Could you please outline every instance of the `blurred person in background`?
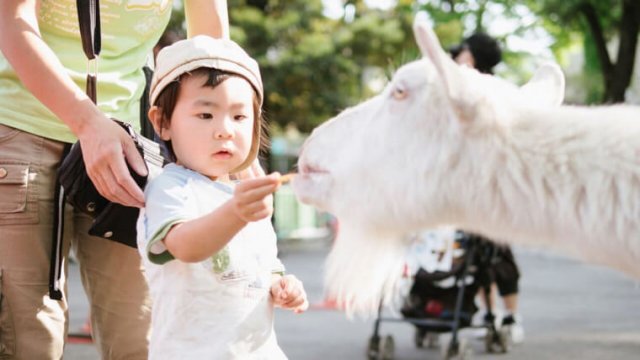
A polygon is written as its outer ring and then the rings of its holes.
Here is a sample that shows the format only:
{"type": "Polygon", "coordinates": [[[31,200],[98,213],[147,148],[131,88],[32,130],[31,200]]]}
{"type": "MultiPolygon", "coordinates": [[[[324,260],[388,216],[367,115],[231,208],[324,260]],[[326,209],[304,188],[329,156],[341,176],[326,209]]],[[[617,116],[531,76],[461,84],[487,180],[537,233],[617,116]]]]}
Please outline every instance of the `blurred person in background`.
{"type": "MultiPolygon", "coordinates": [[[[489,270],[489,280],[492,284],[489,299],[491,306],[495,306],[495,297],[496,288],[502,299],[506,313],[502,316],[501,326],[508,326],[513,343],[522,343],[524,339],[524,330],[522,326],[522,319],[518,312],[518,300],[520,272],[510,246],[496,243],[491,266],[489,270]]],[[[500,46],[496,40],[485,33],[478,32],[466,38],[458,45],[450,49],[451,56],[457,63],[471,67],[485,74],[493,74],[493,69],[502,59],[502,52],[500,46]]],[[[479,292],[483,303],[487,307],[483,289],[479,292]]],[[[485,316],[486,323],[495,320],[485,316]]],[[[492,308],[491,313],[495,313],[492,308]]]]}

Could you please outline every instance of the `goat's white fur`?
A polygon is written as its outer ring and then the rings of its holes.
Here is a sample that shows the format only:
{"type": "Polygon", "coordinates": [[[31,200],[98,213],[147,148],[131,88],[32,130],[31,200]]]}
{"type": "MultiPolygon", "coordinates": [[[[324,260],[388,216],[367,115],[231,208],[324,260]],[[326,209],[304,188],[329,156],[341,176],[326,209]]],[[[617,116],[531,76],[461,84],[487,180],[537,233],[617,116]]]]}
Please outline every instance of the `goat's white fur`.
{"type": "Polygon", "coordinates": [[[456,65],[442,49],[434,33],[426,24],[417,23],[413,29],[424,58],[401,67],[381,94],[346,111],[314,130],[305,145],[299,161],[300,174],[292,184],[300,199],[335,214],[340,221],[340,233],[327,262],[326,281],[330,295],[355,310],[369,311],[375,308],[382,294],[390,289],[400,270],[404,252],[403,234],[448,224],[512,244],[530,244],[563,250],[591,262],[609,265],[640,278],[640,108],[627,106],[593,107],[560,106],[564,93],[564,78],[558,67],[552,64],[544,65],[526,86],[518,88],[498,78],[456,65]]]}

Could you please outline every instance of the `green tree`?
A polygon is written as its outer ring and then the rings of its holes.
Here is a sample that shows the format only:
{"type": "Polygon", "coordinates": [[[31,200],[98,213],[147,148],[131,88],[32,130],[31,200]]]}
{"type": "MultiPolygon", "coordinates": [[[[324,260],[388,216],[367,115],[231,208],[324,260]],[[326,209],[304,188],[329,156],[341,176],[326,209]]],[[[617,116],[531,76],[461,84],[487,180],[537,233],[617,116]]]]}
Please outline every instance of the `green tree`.
{"type": "MultiPolygon", "coordinates": [[[[421,2],[420,9],[428,12],[437,24],[436,31],[444,44],[449,43],[461,29],[470,32],[485,29],[488,6],[503,6],[502,17],[513,20],[518,18],[519,7],[526,6],[538,16],[534,23],[521,23],[514,33],[522,33],[536,26],[543,26],[555,40],[552,50],[557,54],[574,43],[576,36],[582,39],[585,55],[584,76],[590,79],[600,76],[602,83],[601,87],[589,80],[584,83],[592,87],[589,92],[599,94],[602,102],[623,102],[633,74],[640,24],[640,1],[636,0],[477,0],[473,1],[463,0],[435,0],[421,2]],[[606,46],[615,37],[619,44],[616,56],[610,56],[606,46]],[[472,29],[463,29],[459,24],[470,24],[470,18],[474,20],[472,29]]],[[[505,48],[505,61],[511,68],[512,73],[520,67],[513,66],[521,63],[528,56],[523,53],[515,53],[505,48]]]]}
{"type": "MultiPolygon", "coordinates": [[[[584,39],[587,64],[585,70],[589,75],[598,69],[603,75],[606,101],[622,101],[631,76],[637,41],[640,1],[636,0],[434,0],[426,1],[398,0],[394,8],[385,10],[369,8],[364,0],[343,0],[342,5],[351,9],[350,16],[334,19],[324,16],[322,0],[229,0],[231,36],[245,48],[260,64],[265,86],[265,110],[270,123],[284,126],[292,122],[305,133],[337,113],[371,95],[372,90],[367,85],[371,73],[390,75],[397,67],[420,56],[411,31],[414,17],[418,11],[427,11],[436,25],[436,31],[444,47],[457,44],[463,36],[486,28],[498,16],[519,24],[511,34],[499,34],[498,39],[505,45],[511,35],[521,35],[534,28],[543,26],[555,39],[553,49],[556,54],[575,43],[576,39],[584,39]],[[605,49],[607,40],[617,35],[621,45],[614,64],[605,49]],[[538,16],[533,22],[520,20],[522,7],[527,7],[538,16]],[[500,14],[496,15],[496,5],[500,7],[500,14]]],[[[525,66],[531,54],[524,52],[516,52],[503,45],[504,61],[507,65],[500,74],[520,83],[530,76],[531,67],[525,66]]],[[[174,28],[182,31],[183,15],[178,9],[172,22],[174,28]]]]}
{"type": "Polygon", "coordinates": [[[522,1],[512,0],[443,0],[423,1],[417,6],[408,0],[403,0],[398,3],[400,11],[425,11],[434,22],[434,29],[443,47],[448,48],[459,43],[465,37],[477,32],[488,32],[489,25],[497,16],[502,20],[509,20],[517,25],[512,32],[499,34],[489,33],[501,44],[504,66],[496,69],[499,76],[507,78],[511,81],[518,83],[522,83],[529,79],[534,69],[525,64],[532,62],[532,54],[526,51],[515,51],[507,46],[508,38],[512,36],[521,36],[540,25],[537,21],[532,23],[521,19],[522,15],[520,11],[522,6],[522,1]],[[496,15],[496,7],[500,7],[500,14],[496,15]],[[491,7],[494,11],[489,11],[491,7]]]}
{"type": "Polygon", "coordinates": [[[230,0],[229,4],[232,29],[231,36],[243,46],[260,64],[265,86],[265,108],[270,121],[283,126],[293,122],[303,131],[308,131],[346,107],[356,103],[368,94],[361,81],[365,68],[373,66],[384,68],[397,63],[402,44],[405,40],[405,34],[400,21],[391,13],[359,6],[353,21],[325,17],[321,0],[291,0],[287,1],[269,0],[230,0]]]}
{"type": "Polygon", "coordinates": [[[585,45],[587,72],[591,69],[589,54],[595,54],[602,78],[604,91],[601,101],[612,103],[625,101],[625,91],[629,87],[633,73],[640,28],[640,1],[636,0],[537,0],[528,2],[530,7],[538,14],[546,19],[552,34],[558,38],[571,31],[581,33],[584,39],[585,45]],[[614,61],[607,50],[607,44],[613,37],[617,38],[619,46],[614,61]]]}
{"type": "MultiPolygon", "coordinates": [[[[408,56],[401,50],[409,43],[415,48],[410,32],[412,20],[410,16],[397,18],[393,12],[367,8],[363,3],[357,6],[356,15],[353,19],[331,19],[323,14],[322,0],[228,0],[231,29],[231,37],[241,45],[259,62],[265,87],[265,113],[270,122],[282,126],[293,123],[301,130],[307,132],[330,117],[370,95],[366,86],[362,82],[366,70],[372,68],[388,69],[415,58],[416,51],[410,52],[408,56]]],[[[173,14],[169,30],[180,37],[184,37],[184,13],[178,7],[173,14]]]]}
{"type": "Polygon", "coordinates": [[[289,123],[295,123],[302,131],[308,131],[344,107],[346,102],[356,96],[356,84],[350,79],[355,70],[352,63],[340,56],[334,40],[328,35],[335,32],[336,23],[322,14],[322,4],[320,0],[308,1],[247,1],[238,0],[229,2],[232,39],[237,41],[260,63],[265,89],[265,109],[267,117],[272,122],[283,126],[289,123]]]}

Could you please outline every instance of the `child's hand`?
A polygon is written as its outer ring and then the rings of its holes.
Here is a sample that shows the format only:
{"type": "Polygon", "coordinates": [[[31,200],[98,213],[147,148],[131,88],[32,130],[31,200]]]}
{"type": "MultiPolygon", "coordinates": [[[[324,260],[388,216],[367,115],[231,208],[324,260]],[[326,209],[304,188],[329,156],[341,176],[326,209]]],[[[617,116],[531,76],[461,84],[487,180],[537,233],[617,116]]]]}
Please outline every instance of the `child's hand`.
{"type": "Polygon", "coordinates": [[[280,173],[272,173],[270,175],[243,180],[236,186],[232,202],[233,207],[237,215],[244,221],[248,222],[257,221],[271,216],[273,211],[273,200],[271,195],[279,186],[280,173]]]}
{"type": "Polygon", "coordinates": [[[284,309],[290,309],[297,313],[303,313],[309,306],[306,293],[303,287],[302,282],[292,275],[286,275],[278,278],[272,283],[271,290],[271,294],[274,304],[284,309]]]}
{"type": "Polygon", "coordinates": [[[261,166],[258,158],[256,158],[249,167],[240,172],[241,173],[234,174],[235,178],[240,180],[253,179],[259,177],[266,176],[265,172],[261,166]]]}

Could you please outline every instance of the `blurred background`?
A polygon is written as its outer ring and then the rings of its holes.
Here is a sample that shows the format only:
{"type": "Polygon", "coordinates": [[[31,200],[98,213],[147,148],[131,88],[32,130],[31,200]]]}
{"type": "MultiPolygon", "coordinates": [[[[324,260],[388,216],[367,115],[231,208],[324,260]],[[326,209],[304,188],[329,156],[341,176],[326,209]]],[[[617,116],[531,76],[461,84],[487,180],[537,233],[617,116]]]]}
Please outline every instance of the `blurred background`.
{"type": "MultiPolygon", "coordinates": [[[[397,68],[420,56],[412,34],[412,24],[415,16],[422,16],[432,23],[443,47],[449,48],[459,44],[462,39],[478,31],[484,32],[498,40],[503,50],[503,61],[495,69],[495,74],[517,84],[526,82],[541,62],[552,60],[560,64],[567,79],[565,103],[574,104],[629,103],[640,104],[640,58],[637,54],[640,22],[640,1],[634,0],[367,0],[229,0],[231,37],[245,48],[260,64],[265,87],[265,112],[270,125],[271,151],[263,156],[267,169],[284,173],[292,171],[301,144],[312,129],[341,111],[380,91],[397,68]]],[[[331,218],[297,203],[288,187],[284,187],[276,196],[275,226],[281,238],[325,235],[332,225],[331,218]]],[[[176,1],[171,24],[164,39],[169,43],[186,35],[182,2],[176,1]]]]}
{"type": "MultiPolygon", "coordinates": [[[[228,0],[232,38],[259,62],[265,86],[265,110],[270,132],[271,148],[261,156],[268,171],[294,172],[300,147],[312,129],[341,111],[381,91],[396,68],[421,56],[413,38],[412,26],[415,16],[422,16],[432,24],[443,46],[448,49],[475,32],[482,31],[497,39],[503,51],[503,61],[494,69],[496,75],[519,85],[527,81],[539,65],[547,60],[557,62],[564,70],[567,81],[565,104],[640,103],[640,59],[639,55],[640,0],[381,0],[375,1],[307,0],[228,0]]],[[[523,274],[521,312],[525,318],[527,342],[506,354],[490,354],[483,351],[482,342],[471,335],[478,358],[487,360],[534,359],[637,359],[640,349],[640,283],[617,272],[537,250],[514,249],[523,274]]],[[[293,359],[366,359],[365,351],[375,323],[373,318],[349,320],[324,300],[322,267],[337,228],[335,218],[297,202],[289,186],[284,184],[275,196],[274,224],[279,238],[280,255],[289,271],[303,280],[313,306],[303,317],[281,312],[275,325],[283,349],[293,359]]],[[[65,351],[66,359],[97,359],[98,355],[86,333],[88,305],[82,293],[77,267],[72,263],[70,281],[70,329],[73,334],[65,351]]],[[[436,350],[416,349],[412,342],[412,328],[403,324],[384,326],[382,334],[395,334],[398,359],[440,358],[436,350]]],[[[182,1],[176,1],[170,26],[159,45],[164,46],[186,36],[182,1]]]]}

